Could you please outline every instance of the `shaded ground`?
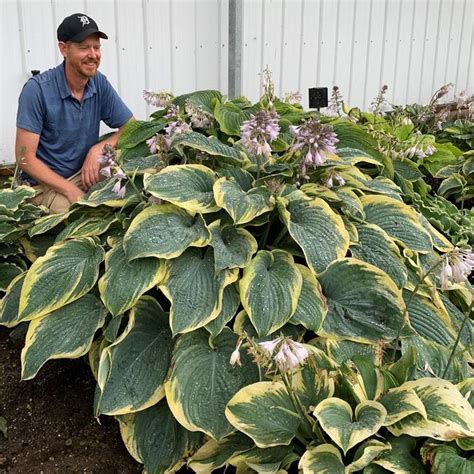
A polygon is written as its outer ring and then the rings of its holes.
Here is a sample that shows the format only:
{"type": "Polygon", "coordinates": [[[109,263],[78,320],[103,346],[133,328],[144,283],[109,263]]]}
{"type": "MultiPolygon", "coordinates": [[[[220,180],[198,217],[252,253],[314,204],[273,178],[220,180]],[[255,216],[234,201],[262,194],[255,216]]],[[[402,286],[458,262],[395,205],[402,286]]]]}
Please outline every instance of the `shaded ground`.
{"type": "Polygon", "coordinates": [[[121,440],[117,422],[112,417],[101,417],[102,426],[97,423],[92,414],[92,410],[95,384],[88,367],[82,359],[48,361],[32,381],[20,381],[20,356],[23,340],[9,337],[10,330],[0,327],[0,416],[6,419],[9,438],[5,439],[0,428],[0,474],[9,473],[47,474],[54,473],[141,473],[141,467],[128,453],[121,440]]]}

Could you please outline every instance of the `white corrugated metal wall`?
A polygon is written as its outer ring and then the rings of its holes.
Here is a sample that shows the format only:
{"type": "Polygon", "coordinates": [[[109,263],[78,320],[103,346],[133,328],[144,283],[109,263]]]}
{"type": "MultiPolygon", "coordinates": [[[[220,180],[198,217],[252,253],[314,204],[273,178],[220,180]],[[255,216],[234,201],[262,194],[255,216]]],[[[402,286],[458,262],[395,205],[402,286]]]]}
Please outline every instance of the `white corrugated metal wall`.
{"type": "Polygon", "coordinates": [[[278,95],[298,90],[303,93],[305,106],[308,87],[338,85],[349,104],[366,108],[383,84],[389,85],[388,99],[396,103],[426,102],[435,89],[448,82],[455,83],[457,92],[463,88],[473,93],[473,34],[474,0],[0,0],[0,52],[3,62],[0,96],[0,162],[14,162],[13,154],[17,97],[32,68],[44,70],[60,62],[55,36],[56,28],[63,17],[74,12],[84,12],[93,17],[111,39],[103,42],[102,69],[138,118],[146,118],[151,111],[142,99],[142,90],[146,88],[171,90],[175,94],[215,87],[223,92],[234,90],[254,100],[259,97],[259,73],[267,66],[272,70],[278,95]],[[241,43],[237,45],[240,62],[236,70],[234,53],[229,57],[229,23],[239,26],[241,43]],[[240,21],[228,16],[231,2],[239,3],[240,21]]]}

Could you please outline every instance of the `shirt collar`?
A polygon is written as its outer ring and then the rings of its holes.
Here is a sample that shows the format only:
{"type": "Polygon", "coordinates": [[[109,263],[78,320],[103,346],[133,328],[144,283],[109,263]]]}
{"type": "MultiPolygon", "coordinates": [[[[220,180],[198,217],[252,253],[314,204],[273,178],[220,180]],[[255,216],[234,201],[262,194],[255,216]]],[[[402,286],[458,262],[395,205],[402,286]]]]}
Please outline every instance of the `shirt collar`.
{"type": "MultiPolygon", "coordinates": [[[[63,63],[56,67],[56,73],[57,83],[59,88],[61,99],[64,99],[72,96],[72,94],[67,83],[65,75],[65,63],[63,60],[63,63]]],[[[97,90],[94,78],[89,79],[84,92],[83,99],[86,99],[90,97],[95,94],[97,90]]]]}

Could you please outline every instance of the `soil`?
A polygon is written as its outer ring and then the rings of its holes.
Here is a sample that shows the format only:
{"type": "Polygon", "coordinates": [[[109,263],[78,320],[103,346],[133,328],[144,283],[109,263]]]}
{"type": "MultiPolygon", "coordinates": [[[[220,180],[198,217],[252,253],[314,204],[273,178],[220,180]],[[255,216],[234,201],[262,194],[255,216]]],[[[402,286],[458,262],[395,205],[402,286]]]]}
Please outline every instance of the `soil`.
{"type": "Polygon", "coordinates": [[[143,468],[128,453],[122,441],[116,420],[111,417],[100,417],[100,425],[92,415],[95,382],[89,368],[82,359],[72,360],[55,360],[47,362],[32,381],[20,381],[20,355],[23,344],[23,338],[10,336],[11,329],[0,327],[0,417],[6,419],[7,431],[7,438],[2,434],[0,418],[0,474],[9,473],[31,474],[70,473],[139,473],[143,468]]]}

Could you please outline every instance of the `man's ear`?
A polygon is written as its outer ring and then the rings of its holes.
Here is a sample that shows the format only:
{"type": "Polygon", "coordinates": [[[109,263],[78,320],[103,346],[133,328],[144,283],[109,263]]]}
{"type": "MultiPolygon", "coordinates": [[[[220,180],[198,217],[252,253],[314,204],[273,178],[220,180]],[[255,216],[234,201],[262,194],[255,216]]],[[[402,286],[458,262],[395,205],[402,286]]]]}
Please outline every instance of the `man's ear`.
{"type": "Polygon", "coordinates": [[[67,55],[67,44],[64,42],[60,42],[62,41],[58,42],[58,47],[61,54],[65,59],[67,55]]]}

